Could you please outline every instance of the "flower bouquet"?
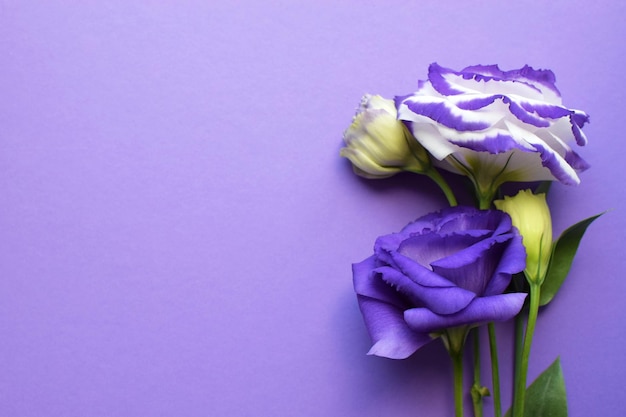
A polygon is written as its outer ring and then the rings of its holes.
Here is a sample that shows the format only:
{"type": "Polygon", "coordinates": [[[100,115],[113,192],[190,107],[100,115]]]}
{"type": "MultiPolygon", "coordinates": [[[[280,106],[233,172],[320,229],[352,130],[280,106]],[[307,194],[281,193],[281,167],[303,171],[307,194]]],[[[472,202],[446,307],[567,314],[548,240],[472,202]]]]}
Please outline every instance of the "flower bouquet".
{"type": "Polygon", "coordinates": [[[469,388],[475,417],[483,415],[483,397],[493,395],[495,417],[502,417],[501,389],[495,322],[515,321],[513,403],[506,415],[516,417],[567,416],[567,404],[563,379],[558,359],[527,387],[527,372],[531,345],[539,310],[551,301],[563,283],[586,229],[599,215],[585,219],[564,231],[558,239],[553,240],[551,219],[546,194],[552,181],[574,186],[580,182],[578,174],[588,168],[588,164],[569,146],[572,141],[581,146],[588,142],[581,128],[590,120],[585,112],[564,107],[552,71],[526,67],[504,72],[496,66],[472,66],[456,72],[433,63],[429,68],[427,80],[419,82],[416,92],[390,100],[379,96],[365,95],[351,125],[344,134],[345,147],[339,153],[351,161],[355,173],[366,178],[386,178],[403,171],[426,175],[438,184],[449,204],[447,208],[422,216],[398,232],[379,237],[375,242],[373,255],[353,265],[353,281],[358,303],[373,344],[368,354],[402,360],[436,339],[441,339],[452,359],[456,417],[464,416],[463,356],[471,346],[474,357],[474,384],[469,388]],[[476,207],[459,206],[453,192],[441,174],[440,169],[464,176],[475,192],[476,207]],[[487,327],[492,371],[490,389],[481,382],[479,331],[487,327]],[[509,182],[536,183],[531,189],[523,189],[514,196],[503,195],[502,185],[509,182]]]}

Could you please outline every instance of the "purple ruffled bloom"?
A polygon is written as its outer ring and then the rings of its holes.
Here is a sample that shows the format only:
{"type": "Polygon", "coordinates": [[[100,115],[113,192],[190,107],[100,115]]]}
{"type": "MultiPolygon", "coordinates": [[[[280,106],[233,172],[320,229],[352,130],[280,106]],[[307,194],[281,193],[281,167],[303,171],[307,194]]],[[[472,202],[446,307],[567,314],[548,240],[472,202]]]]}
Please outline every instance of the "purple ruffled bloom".
{"type": "Polygon", "coordinates": [[[472,326],[491,321],[505,321],[514,317],[522,308],[526,295],[522,293],[503,293],[509,284],[512,275],[524,270],[526,254],[520,237],[507,214],[496,210],[483,211],[468,207],[454,207],[427,215],[406,226],[401,232],[379,237],[375,243],[374,255],[353,266],[354,286],[362,314],[373,344],[369,354],[396,359],[406,358],[438,336],[438,332],[453,327],[472,326]]]}
{"type": "Polygon", "coordinates": [[[428,80],[419,82],[417,92],[396,99],[399,119],[405,122],[419,142],[439,161],[442,168],[472,177],[480,185],[497,185],[509,181],[530,181],[557,180],[565,184],[577,184],[581,181],[576,173],[588,169],[588,164],[567,143],[574,142],[581,146],[588,142],[581,129],[589,120],[589,116],[582,111],[564,107],[552,72],[548,70],[536,70],[528,66],[513,71],[502,71],[497,65],[468,67],[459,72],[433,64],[429,67],[428,80]]]}

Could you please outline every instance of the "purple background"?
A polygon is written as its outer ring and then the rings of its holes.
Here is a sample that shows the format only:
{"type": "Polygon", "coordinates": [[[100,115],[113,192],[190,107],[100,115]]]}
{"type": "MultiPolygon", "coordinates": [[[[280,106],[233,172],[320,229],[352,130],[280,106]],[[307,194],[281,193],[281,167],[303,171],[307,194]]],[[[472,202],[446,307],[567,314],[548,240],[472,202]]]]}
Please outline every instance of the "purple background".
{"type": "MultiPolygon", "coordinates": [[[[623,159],[625,2],[552,2],[341,1],[337,2],[237,1],[50,1],[42,2],[0,0],[0,416],[448,416],[453,414],[450,367],[440,342],[433,343],[405,362],[365,356],[370,344],[351,287],[350,264],[369,256],[375,237],[399,229],[410,220],[445,205],[445,200],[426,179],[404,175],[377,183],[358,179],[338,153],[342,137],[363,92],[390,96],[412,92],[432,61],[457,69],[472,64],[499,63],[504,70],[528,65],[554,70],[566,105],[590,112],[593,122],[585,129],[591,143],[579,153],[593,165],[577,187],[554,186],[550,198],[556,234],[583,217],[613,209],[590,228],[564,289],[541,315],[531,358],[530,379],[561,355],[572,417],[621,416],[626,401],[619,398],[625,366],[624,306],[626,259],[621,241],[626,227],[623,159]]],[[[503,351],[509,346],[509,327],[499,326],[503,351]]],[[[502,357],[505,382],[509,374],[508,360],[502,357]]]]}

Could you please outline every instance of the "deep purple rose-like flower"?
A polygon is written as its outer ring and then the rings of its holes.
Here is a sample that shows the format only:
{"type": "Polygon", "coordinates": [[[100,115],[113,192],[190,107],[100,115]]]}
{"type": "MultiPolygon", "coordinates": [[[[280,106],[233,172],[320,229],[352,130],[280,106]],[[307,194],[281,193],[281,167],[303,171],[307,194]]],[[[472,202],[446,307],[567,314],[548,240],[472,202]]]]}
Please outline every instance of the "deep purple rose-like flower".
{"type": "Polygon", "coordinates": [[[518,293],[503,294],[513,275],[525,268],[525,251],[518,233],[512,226],[511,219],[506,213],[493,210],[483,211],[468,207],[454,207],[427,215],[406,226],[401,232],[379,237],[375,243],[374,255],[353,266],[354,286],[362,314],[373,343],[369,354],[396,359],[406,358],[438,336],[444,329],[468,327],[490,321],[503,321],[513,318],[522,308],[526,294],[518,293]]]}
{"type": "Polygon", "coordinates": [[[457,71],[442,67],[435,63],[429,67],[428,79],[419,83],[417,91],[406,96],[396,98],[399,119],[405,122],[419,142],[439,161],[439,166],[453,172],[469,176],[482,191],[491,191],[504,182],[556,180],[568,185],[580,183],[577,172],[585,170],[589,166],[568,144],[572,142],[582,146],[588,142],[581,128],[590,120],[585,112],[563,106],[560,93],[556,87],[554,74],[548,70],[537,70],[528,66],[505,72],[495,65],[476,65],[457,71]]]}

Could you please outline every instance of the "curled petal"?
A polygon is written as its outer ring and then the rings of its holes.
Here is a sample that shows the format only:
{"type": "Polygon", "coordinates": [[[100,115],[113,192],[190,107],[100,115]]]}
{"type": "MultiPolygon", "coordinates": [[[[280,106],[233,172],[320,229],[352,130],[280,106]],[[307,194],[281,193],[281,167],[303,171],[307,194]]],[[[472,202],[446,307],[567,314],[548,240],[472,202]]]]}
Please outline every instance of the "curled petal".
{"type": "Polygon", "coordinates": [[[373,345],[367,354],[385,357],[393,359],[403,359],[411,355],[418,349],[433,340],[428,334],[420,333],[414,331],[410,329],[404,320],[403,311],[389,304],[367,297],[359,295],[358,300],[359,306],[362,314],[369,334],[373,342],[373,345]]]}
{"type": "MultiPolygon", "coordinates": [[[[469,290],[476,294],[484,294],[486,288],[492,279],[502,256],[503,251],[509,246],[510,241],[513,236],[512,234],[506,234],[487,239],[447,257],[441,259],[433,263],[433,271],[439,275],[446,278],[460,287],[469,290]]],[[[521,254],[521,260],[525,260],[525,255],[522,249],[521,254]]],[[[525,267],[522,262],[520,269],[517,272],[525,267]]]]}
{"type": "Polygon", "coordinates": [[[481,297],[477,298],[465,309],[457,313],[450,315],[445,315],[437,314],[425,308],[415,308],[404,311],[404,318],[409,327],[416,332],[421,333],[429,333],[438,331],[447,328],[488,322],[493,321],[506,321],[518,314],[522,307],[527,294],[523,293],[512,293],[486,297],[481,297]]]}
{"type": "Polygon", "coordinates": [[[401,298],[395,290],[378,277],[373,271],[377,266],[375,256],[371,256],[360,263],[353,264],[353,283],[355,291],[358,295],[366,296],[370,298],[379,300],[395,306],[399,308],[407,308],[408,304],[401,298]]]}
{"type": "Polygon", "coordinates": [[[492,125],[489,120],[481,120],[475,112],[460,109],[443,99],[428,97],[421,97],[418,99],[411,99],[406,101],[407,108],[417,115],[425,117],[446,127],[459,131],[478,131],[486,129],[492,125]]]}
{"type": "Polygon", "coordinates": [[[397,249],[398,253],[413,260],[417,263],[424,266],[432,266],[431,264],[436,261],[458,253],[464,249],[477,243],[484,239],[484,235],[480,234],[476,235],[470,234],[455,234],[443,235],[436,233],[430,233],[411,237],[404,240],[397,249]]]}
{"type": "Polygon", "coordinates": [[[501,256],[495,271],[494,271],[491,279],[484,290],[483,296],[492,296],[503,293],[510,283],[512,275],[522,271],[526,265],[526,253],[523,246],[521,236],[516,233],[504,250],[501,256]]]}
{"type": "Polygon", "coordinates": [[[425,268],[416,264],[407,258],[403,259],[403,255],[398,255],[400,270],[389,267],[382,267],[377,269],[384,281],[396,288],[415,302],[425,306],[440,314],[450,314],[458,311],[466,307],[476,296],[476,294],[463,288],[457,286],[448,280],[425,268]]]}

